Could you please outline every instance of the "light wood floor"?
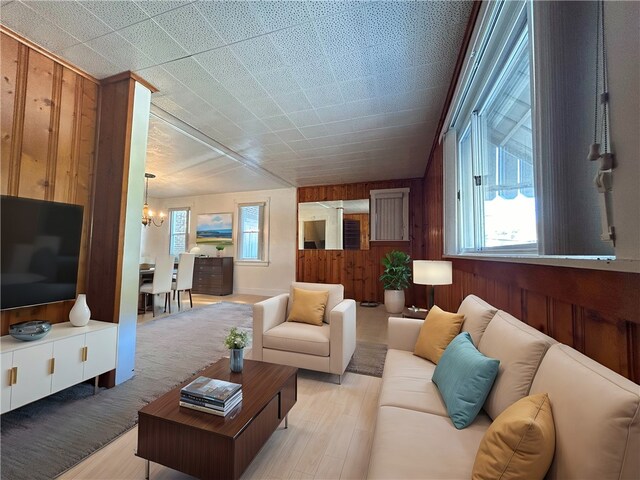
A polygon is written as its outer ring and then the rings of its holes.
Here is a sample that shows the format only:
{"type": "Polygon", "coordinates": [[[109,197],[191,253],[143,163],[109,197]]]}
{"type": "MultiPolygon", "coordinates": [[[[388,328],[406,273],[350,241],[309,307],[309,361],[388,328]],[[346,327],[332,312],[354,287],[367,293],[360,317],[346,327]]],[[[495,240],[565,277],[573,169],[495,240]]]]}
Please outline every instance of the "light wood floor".
{"type": "MultiPolygon", "coordinates": [[[[289,428],[276,431],[243,475],[242,479],[358,479],[366,477],[381,379],[350,373],[345,374],[342,385],[334,384],[335,376],[302,370],[299,375],[298,400],[289,416],[289,428]]],[[[136,426],[58,478],[64,479],[143,479],[145,461],[135,456],[138,428],[136,426]]],[[[373,308],[357,305],[357,341],[387,344],[388,314],[382,305],[373,308]]],[[[268,297],[237,294],[222,297],[193,294],[194,308],[223,301],[253,304],[268,297]]],[[[187,479],[192,477],[153,463],[150,471],[152,480],[187,479]]],[[[158,309],[154,318],[151,312],[138,316],[138,324],[166,316],[158,309]]],[[[183,311],[188,308],[188,297],[184,296],[187,307],[183,302],[183,311]]],[[[175,301],[172,306],[173,313],[178,310],[175,301]]]]}
{"type": "MultiPolygon", "coordinates": [[[[316,372],[300,371],[298,383],[298,401],[289,414],[289,429],[280,428],[272,436],[245,472],[241,479],[364,479],[367,472],[381,379],[350,373],[345,374],[342,385],[333,384],[330,376],[316,372]]],[[[135,456],[137,437],[137,427],[135,427],[61,476],[62,479],[144,479],[145,461],[135,456]]],[[[150,474],[153,480],[172,480],[193,478],[157,464],[151,464],[150,474]]]]}
{"type": "MultiPolygon", "coordinates": [[[[356,307],[357,329],[356,336],[358,341],[387,344],[387,324],[389,315],[382,304],[377,307],[361,307],[358,303],[356,307]]],[[[251,304],[264,300],[269,297],[255,295],[241,294],[235,294],[224,296],[217,296],[197,294],[192,294],[194,308],[220,302],[229,302],[251,304]]],[[[163,314],[163,308],[157,307],[155,318],[151,311],[138,315],[138,324],[170,315],[169,312],[163,314]]],[[[189,310],[188,294],[184,294],[181,301],[182,311],[189,310]]],[[[177,312],[177,302],[172,301],[172,314],[177,312]]]]}
{"type": "MultiPolygon", "coordinates": [[[[240,294],[234,294],[223,296],[218,296],[199,294],[192,294],[193,304],[194,308],[215,303],[224,302],[251,304],[264,300],[269,297],[256,295],[240,294]]],[[[139,324],[155,319],[164,317],[174,313],[178,312],[177,301],[172,300],[171,309],[173,313],[163,312],[163,307],[157,307],[155,317],[150,309],[145,313],[139,314],[137,320],[139,324]]],[[[186,311],[190,309],[189,299],[188,294],[183,293],[181,299],[181,311],[186,311]]],[[[158,296],[158,304],[163,305],[165,300],[162,296],[158,296]]]]}

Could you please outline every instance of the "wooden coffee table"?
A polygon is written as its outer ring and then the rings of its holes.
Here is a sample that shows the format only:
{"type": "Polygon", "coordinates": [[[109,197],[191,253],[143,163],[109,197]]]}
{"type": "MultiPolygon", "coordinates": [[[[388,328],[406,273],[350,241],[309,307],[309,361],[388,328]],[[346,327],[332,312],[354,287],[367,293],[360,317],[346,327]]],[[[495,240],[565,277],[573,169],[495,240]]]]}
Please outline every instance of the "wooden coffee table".
{"type": "Polygon", "coordinates": [[[242,373],[230,373],[229,358],[224,358],[149,404],[139,411],[138,439],[137,456],[147,459],[146,474],[149,479],[149,460],[199,478],[238,479],[281,422],[287,419],[287,414],[297,400],[297,368],[249,360],[245,360],[242,373]],[[242,384],[243,398],[241,407],[225,417],[192,410],[179,406],[180,388],[200,375],[242,384]]]}

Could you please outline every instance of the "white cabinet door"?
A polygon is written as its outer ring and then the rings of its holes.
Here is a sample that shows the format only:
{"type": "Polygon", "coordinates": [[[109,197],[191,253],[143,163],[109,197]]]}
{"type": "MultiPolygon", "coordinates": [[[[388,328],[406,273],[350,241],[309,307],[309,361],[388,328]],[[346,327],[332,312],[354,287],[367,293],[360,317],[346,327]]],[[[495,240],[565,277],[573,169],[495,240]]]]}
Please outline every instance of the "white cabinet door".
{"type": "Polygon", "coordinates": [[[11,370],[13,366],[13,352],[8,352],[6,353],[2,353],[0,357],[0,376],[1,390],[0,409],[0,413],[4,413],[10,410],[11,392],[11,370]]]}
{"type": "Polygon", "coordinates": [[[51,394],[71,386],[83,381],[83,349],[85,345],[85,335],[83,334],[56,341],[53,344],[53,358],[55,359],[54,370],[52,381],[52,389],[51,394]]]}
{"type": "Polygon", "coordinates": [[[51,360],[53,352],[53,342],[32,346],[14,351],[13,366],[17,368],[15,382],[12,387],[11,396],[11,409],[17,408],[30,402],[50,394],[51,390],[51,382],[52,376],[50,372],[51,360]]]}
{"type": "Polygon", "coordinates": [[[85,342],[86,348],[86,359],[84,367],[84,379],[88,379],[116,368],[116,355],[117,327],[101,330],[87,333],[85,342]]]}

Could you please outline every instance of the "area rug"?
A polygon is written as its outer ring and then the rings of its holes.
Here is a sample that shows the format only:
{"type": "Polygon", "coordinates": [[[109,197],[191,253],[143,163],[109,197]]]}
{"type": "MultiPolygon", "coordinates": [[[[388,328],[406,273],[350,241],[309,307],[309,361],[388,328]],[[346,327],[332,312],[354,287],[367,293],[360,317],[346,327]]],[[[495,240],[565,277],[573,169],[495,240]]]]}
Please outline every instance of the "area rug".
{"type": "Polygon", "coordinates": [[[80,384],[3,415],[1,419],[1,477],[14,480],[27,479],[51,479],[74,465],[136,424],[138,410],[151,401],[190,377],[195,373],[229,353],[222,342],[232,325],[250,329],[252,322],[252,306],[230,303],[219,303],[188,310],[141,324],[137,330],[136,365],[133,378],[111,389],[102,389],[94,397],[92,384],[80,384]]]}
{"type": "Polygon", "coordinates": [[[383,344],[364,342],[357,342],[354,354],[346,370],[348,372],[377,377],[382,377],[387,351],[387,346],[383,344]]]}

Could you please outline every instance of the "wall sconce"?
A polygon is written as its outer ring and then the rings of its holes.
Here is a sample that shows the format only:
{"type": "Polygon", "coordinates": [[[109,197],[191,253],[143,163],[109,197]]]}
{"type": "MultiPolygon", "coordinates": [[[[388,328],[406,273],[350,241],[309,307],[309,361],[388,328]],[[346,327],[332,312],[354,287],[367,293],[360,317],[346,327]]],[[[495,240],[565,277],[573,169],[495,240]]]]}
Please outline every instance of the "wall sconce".
{"type": "Polygon", "coordinates": [[[413,283],[421,285],[429,285],[428,305],[428,309],[431,309],[434,303],[434,285],[447,285],[452,284],[452,262],[448,261],[413,260],[413,283]]]}
{"type": "Polygon", "coordinates": [[[150,173],[145,173],[146,184],[145,187],[145,200],[143,208],[142,220],[142,224],[146,227],[152,224],[157,227],[161,226],[164,221],[164,213],[160,212],[159,224],[157,223],[152,211],[149,209],[148,202],[148,183],[150,178],[155,178],[156,176],[150,173]]]}

